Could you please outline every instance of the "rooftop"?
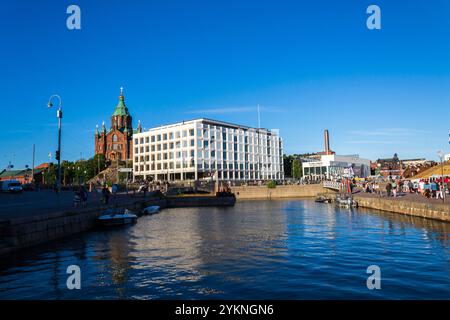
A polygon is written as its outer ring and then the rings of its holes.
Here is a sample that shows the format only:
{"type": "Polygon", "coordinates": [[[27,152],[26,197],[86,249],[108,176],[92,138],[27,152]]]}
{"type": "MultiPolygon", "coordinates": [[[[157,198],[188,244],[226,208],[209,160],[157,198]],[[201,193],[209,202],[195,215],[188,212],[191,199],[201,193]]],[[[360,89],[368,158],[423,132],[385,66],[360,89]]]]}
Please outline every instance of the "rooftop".
{"type": "Polygon", "coordinates": [[[184,121],[171,124],[163,125],[148,129],[146,132],[164,129],[175,127],[182,125],[192,124],[195,123],[200,122],[213,125],[216,125],[228,127],[236,129],[249,130],[253,130],[262,132],[275,134],[274,130],[270,130],[265,128],[255,128],[243,125],[235,124],[227,122],[212,119],[206,118],[198,118],[185,121],[184,121]]]}

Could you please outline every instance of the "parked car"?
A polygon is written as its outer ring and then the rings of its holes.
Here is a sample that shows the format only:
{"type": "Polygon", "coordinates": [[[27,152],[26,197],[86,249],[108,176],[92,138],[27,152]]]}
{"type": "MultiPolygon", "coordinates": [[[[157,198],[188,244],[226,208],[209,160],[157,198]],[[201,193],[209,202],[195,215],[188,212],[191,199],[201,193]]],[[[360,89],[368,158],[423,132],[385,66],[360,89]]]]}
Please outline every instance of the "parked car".
{"type": "Polygon", "coordinates": [[[22,186],[20,182],[15,180],[6,180],[0,182],[0,190],[1,192],[18,193],[22,192],[23,190],[22,186]]]}
{"type": "Polygon", "coordinates": [[[27,184],[23,184],[22,187],[23,191],[34,191],[35,189],[35,188],[34,184],[30,183],[25,183],[27,184]]]}

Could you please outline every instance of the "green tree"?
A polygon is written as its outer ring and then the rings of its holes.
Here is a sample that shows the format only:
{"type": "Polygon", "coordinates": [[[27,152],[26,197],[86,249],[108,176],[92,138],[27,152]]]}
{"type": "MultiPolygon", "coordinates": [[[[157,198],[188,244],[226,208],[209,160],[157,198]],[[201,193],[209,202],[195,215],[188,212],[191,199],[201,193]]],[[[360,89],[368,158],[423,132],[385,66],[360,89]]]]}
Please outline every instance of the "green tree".
{"type": "Polygon", "coordinates": [[[62,183],[65,185],[69,185],[73,183],[75,175],[74,163],[70,161],[64,160],[61,165],[62,167],[62,183]]]}
{"type": "Polygon", "coordinates": [[[302,177],[302,165],[300,160],[298,159],[294,159],[292,163],[292,176],[294,179],[298,179],[302,177]]]}
{"type": "Polygon", "coordinates": [[[272,180],[267,183],[267,187],[271,189],[276,188],[276,182],[272,180]]]}
{"type": "Polygon", "coordinates": [[[292,161],[294,160],[294,156],[292,155],[283,155],[283,157],[284,173],[285,177],[292,177],[292,161]]]}
{"type": "Polygon", "coordinates": [[[49,167],[46,169],[43,175],[44,176],[44,180],[43,182],[47,185],[51,185],[55,183],[56,181],[56,166],[52,163],[50,163],[49,167]]]}
{"type": "Polygon", "coordinates": [[[95,173],[97,174],[104,170],[106,166],[105,157],[103,154],[96,154],[93,158],[93,162],[92,164],[95,168],[95,173]]]}

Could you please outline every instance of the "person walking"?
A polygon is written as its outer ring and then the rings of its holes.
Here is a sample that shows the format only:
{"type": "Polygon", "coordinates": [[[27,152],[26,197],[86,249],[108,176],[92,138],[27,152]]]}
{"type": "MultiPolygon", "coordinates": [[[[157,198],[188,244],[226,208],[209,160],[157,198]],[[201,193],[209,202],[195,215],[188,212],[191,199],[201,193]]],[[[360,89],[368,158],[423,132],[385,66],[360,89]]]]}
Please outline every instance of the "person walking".
{"type": "Polygon", "coordinates": [[[386,185],[387,197],[390,197],[391,195],[392,185],[389,181],[386,185]]]}
{"type": "Polygon", "coordinates": [[[392,183],[392,189],[394,199],[396,196],[397,198],[397,185],[395,181],[393,182],[392,183]]]}
{"type": "Polygon", "coordinates": [[[443,194],[443,185],[442,183],[438,183],[437,186],[436,195],[436,199],[444,199],[443,194]]]}
{"type": "Polygon", "coordinates": [[[414,193],[414,185],[412,181],[409,181],[408,184],[409,193],[414,193]]]}
{"type": "Polygon", "coordinates": [[[438,183],[434,180],[432,180],[431,185],[431,187],[432,197],[436,197],[437,195],[438,183]]]}
{"type": "Polygon", "coordinates": [[[104,186],[102,190],[102,194],[103,198],[102,200],[104,204],[108,204],[109,200],[110,192],[107,186],[104,186]]]}

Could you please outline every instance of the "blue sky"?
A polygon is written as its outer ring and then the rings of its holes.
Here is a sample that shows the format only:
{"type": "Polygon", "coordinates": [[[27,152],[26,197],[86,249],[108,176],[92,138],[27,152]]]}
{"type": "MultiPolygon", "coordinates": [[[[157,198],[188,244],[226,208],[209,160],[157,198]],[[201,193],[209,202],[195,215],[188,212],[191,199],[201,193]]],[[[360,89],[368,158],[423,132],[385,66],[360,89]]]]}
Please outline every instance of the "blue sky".
{"type": "Polygon", "coordinates": [[[97,1],[3,0],[0,15],[1,51],[0,49],[2,132],[0,139],[0,169],[12,161],[17,169],[31,163],[32,144],[36,143],[36,163],[48,161],[47,155],[56,149],[56,113],[46,108],[47,99],[54,92],[63,97],[63,158],[72,160],[93,155],[93,135],[96,124],[108,123],[117,101],[120,86],[124,86],[127,105],[133,115],[135,127],[139,118],[145,128],[193,118],[206,117],[253,126],[257,125],[257,104],[261,105],[261,126],[269,128],[279,128],[284,140],[286,153],[315,152],[323,149],[323,129],[330,129],[332,149],[341,154],[358,154],[371,159],[392,156],[396,151],[401,158],[424,157],[435,159],[438,148],[450,152],[448,141],[450,110],[450,2],[444,0],[422,1],[372,1],[358,0],[276,1],[226,0],[203,1],[175,0],[142,1],[104,0],[97,1]],[[371,4],[379,5],[382,12],[382,29],[373,31],[366,29],[366,8],[371,4]],[[81,30],[67,30],[66,25],[66,9],[72,3],[81,7],[81,30]]]}

